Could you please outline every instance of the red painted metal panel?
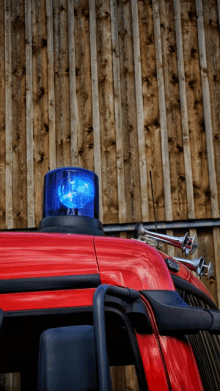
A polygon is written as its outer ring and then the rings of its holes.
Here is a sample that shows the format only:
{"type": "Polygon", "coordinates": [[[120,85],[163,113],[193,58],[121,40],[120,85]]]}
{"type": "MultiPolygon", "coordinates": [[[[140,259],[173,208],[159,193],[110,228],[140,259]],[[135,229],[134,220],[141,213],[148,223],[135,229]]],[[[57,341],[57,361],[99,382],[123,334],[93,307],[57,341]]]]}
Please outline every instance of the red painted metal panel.
{"type": "Polygon", "coordinates": [[[161,356],[159,347],[158,346],[158,341],[155,335],[146,335],[136,334],[138,344],[143,363],[144,368],[149,389],[149,391],[153,391],[157,390],[164,391],[168,391],[169,389],[166,377],[165,369],[163,364],[163,360],[161,356]]]}
{"type": "Polygon", "coordinates": [[[0,295],[0,308],[5,311],[11,311],[28,310],[41,309],[58,308],[77,307],[92,306],[95,288],[91,288],[89,289],[80,289],[74,290],[56,291],[34,292],[23,293],[3,294],[0,295]]]}
{"type": "MultiPolygon", "coordinates": [[[[195,276],[189,269],[180,262],[178,262],[178,263],[180,267],[179,272],[175,273],[170,273],[176,275],[191,283],[191,284],[195,286],[202,291],[210,298],[213,300],[213,299],[210,293],[206,287],[203,284],[200,279],[195,276]]],[[[160,254],[163,258],[164,259],[174,259],[164,253],[160,252],[160,254]]]]}
{"type": "Polygon", "coordinates": [[[31,233],[0,233],[0,279],[7,279],[24,278],[54,276],[91,274],[98,273],[98,269],[94,251],[93,236],[80,235],[31,233]]]}
{"type": "Polygon", "coordinates": [[[148,311],[151,315],[151,320],[154,332],[157,338],[158,344],[158,350],[160,350],[163,357],[166,368],[166,372],[169,377],[170,384],[172,391],[186,390],[187,391],[203,391],[203,388],[197,365],[190,344],[184,336],[182,339],[175,337],[160,336],[155,317],[150,304],[145,297],[142,296],[142,300],[147,307],[148,311]]]}
{"type": "Polygon", "coordinates": [[[138,290],[154,289],[163,290],[175,290],[169,271],[164,261],[158,252],[152,247],[139,241],[129,239],[102,237],[95,237],[94,239],[101,280],[104,285],[104,283],[130,287],[130,288],[138,290]]]}
{"type": "Polygon", "coordinates": [[[189,391],[203,391],[203,388],[197,365],[192,350],[188,341],[186,340],[182,340],[179,338],[160,336],[159,339],[161,345],[165,360],[167,371],[168,371],[172,389],[172,391],[186,390],[189,391]]]}

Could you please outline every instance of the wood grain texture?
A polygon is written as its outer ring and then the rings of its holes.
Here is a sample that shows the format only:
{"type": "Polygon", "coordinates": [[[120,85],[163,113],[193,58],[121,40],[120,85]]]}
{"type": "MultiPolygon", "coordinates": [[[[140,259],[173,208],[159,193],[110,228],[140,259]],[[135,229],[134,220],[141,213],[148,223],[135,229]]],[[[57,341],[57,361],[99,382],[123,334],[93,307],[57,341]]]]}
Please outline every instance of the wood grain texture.
{"type": "Polygon", "coordinates": [[[161,42],[163,65],[164,85],[166,109],[167,131],[169,154],[170,174],[171,196],[173,216],[173,220],[180,219],[187,219],[186,179],[184,163],[183,142],[181,122],[180,101],[177,64],[176,45],[175,28],[173,2],[172,0],[165,1],[161,0],[160,5],[161,42]]]}
{"type": "Polygon", "coordinates": [[[25,40],[26,48],[25,52],[26,60],[26,138],[27,172],[27,223],[28,227],[35,227],[35,215],[34,192],[34,178],[33,155],[33,147],[34,149],[33,140],[33,84],[32,43],[32,29],[31,6],[31,0],[25,0],[25,40]]]}
{"type": "Polygon", "coordinates": [[[145,149],[144,119],[143,104],[142,79],[141,59],[140,50],[140,43],[139,30],[138,15],[137,0],[131,0],[132,21],[133,41],[134,60],[135,82],[136,102],[136,106],[138,143],[139,164],[140,180],[141,201],[142,213],[142,221],[149,221],[148,191],[147,168],[145,149]]]}
{"type": "Polygon", "coordinates": [[[112,51],[113,76],[114,90],[114,110],[115,120],[116,142],[116,151],[117,173],[118,200],[118,220],[120,224],[126,221],[126,213],[125,190],[124,163],[123,140],[122,117],[121,94],[120,65],[119,58],[118,28],[118,24],[117,9],[116,0],[110,0],[111,18],[111,29],[112,51]]]}
{"type": "Polygon", "coordinates": [[[47,71],[48,67],[47,62],[47,40],[46,5],[44,0],[38,1],[32,1],[32,14],[33,58],[33,126],[34,148],[34,177],[35,199],[35,210],[36,226],[38,226],[42,216],[43,183],[45,174],[47,173],[50,168],[49,153],[49,134],[48,101],[48,94],[47,71]]]}
{"type": "Polygon", "coordinates": [[[0,15],[0,59],[1,57],[0,66],[0,182],[1,186],[0,209],[0,229],[5,229],[5,211],[6,213],[5,205],[6,201],[5,194],[5,189],[6,181],[5,183],[6,168],[5,155],[6,157],[5,142],[6,137],[5,132],[5,25],[4,0],[0,0],[0,6],[2,11],[0,15]]]}
{"type": "MultiPolygon", "coordinates": [[[[27,226],[27,172],[26,149],[26,107],[25,103],[26,99],[26,49],[24,25],[25,17],[25,12],[24,3],[13,1],[11,5],[12,35],[11,39],[12,55],[12,134],[13,156],[13,183],[12,187],[13,195],[13,212],[14,228],[25,227],[27,226]]],[[[32,85],[32,80],[30,82],[32,85]]],[[[27,98],[27,103],[29,102],[27,98]]]]}
{"type": "MultiPolygon", "coordinates": [[[[207,230],[199,231],[198,229],[198,240],[199,246],[198,253],[199,257],[202,256],[206,260],[206,264],[209,264],[209,262],[212,262],[214,269],[216,268],[215,262],[216,258],[215,255],[214,242],[214,238],[212,230],[207,230]]],[[[213,275],[208,281],[207,276],[203,276],[202,279],[203,284],[205,285],[210,292],[214,299],[217,304],[218,301],[217,292],[216,275],[213,275]]]]}
{"type": "Polygon", "coordinates": [[[135,366],[131,365],[127,365],[129,366],[124,366],[110,367],[111,378],[112,382],[112,390],[114,391],[118,390],[123,391],[129,390],[130,391],[139,391],[139,387],[138,382],[135,366]]]}
{"type": "Polygon", "coordinates": [[[46,0],[46,4],[47,36],[47,60],[48,94],[48,106],[49,128],[49,164],[50,170],[56,169],[56,135],[55,131],[56,127],[55,120],[55,97],[54,74],[54,53],[53,32],[54,34],[53,25],[53,7],[52,0],[46,0]]]}
{"type": "Polygon", "coordinates": [[[142,79],[144,114],[145,146],[148,171],[148,179],[149,183],[148,188],[149,212],[149,219],[150,221],[154,220],[154,212],[152,194],[149,171],[151,171],[154,197],[157,219],[160,220],[165,220],[164,189],[163,182],[162,159],[161,146],[160,125],[158,99],[158,93],[156,69],[155,54],[154,29],[152,5],[151,0],[146,0],[143,2],[138,2],[139,29],[141,57],[142,79]]]}
{"type": "MultiPolygon", "coordinates": [[[[178,73],[179,93],[180,97],[181,117],[182,128],[183,150],[184,157],[185,175],[186,192],[187,200],[187,216],[190,220],[195,218],[194,196],[193,189],[192,166],[191,160],[191,156],[190,143],[189,132],[188,119],[187,104],[186,87],[184,65],[184,61],[183,46],[182,37],[181,14],[181,9],[180,0],[174,0],[173,4],[174,4],[175,27],[176,39],[177,63],[178,67],[178,73]]],[[[173,78],[176,76],[173,74],[173,78]]]]}
{"type": "Polygon", "coordinates": [[[202,0],[196,0],[197,23],[198,29],[198,41],[199,45],[200,65],[202,85],[204,108],[204,115],[205,127],[207,150],[209,178],[211,198],[212,218],[219,218],[219,207],[217,193],[216,173],[215,168],[214,146],[213,143],[213,134],[211,112],[210,98],[209,85],[207,70],[206,48],[205,39],[205,35],[203,17],[203,9],[202,0]]]}
{"type": "Polygon", "coordinates": [[[164,77],[163,74],[163,64],[161,42],[160,14],[159,5],[159,0],[153,0],[153,8],[154,30],[155,41],[156,61],[157,72],[158,92],[159,107],[160,119],[161,141],[162,158],[162,162],[164,186],[165,210],[165,216],[166,220],[172,220],[173,218],[172,202],[171,197],[170,169],[167,128],[166,104],[165,99],[164,77]]]}
{"type": "Polygon", "coordinates": [[[218,207],[220,204],[220,109],[219,105],[220,97],[220,76],[219,78],[220,70],[220,37],[218,19],[218,13],[216,1],[212,0],[208,2],[203,2],[203,15],[205,35],[206,48],[207,70],[210,98],[211,117],[212,125],[212,137],[214,149],[214,157],[216,177],[217,187],[217,193],[218,207]]]}
{"type": "Polygon", "coordinates": [[[5,391],[20,391],[21,389],[21,377],[20,373],[8,373],[4,375],[0,375],[0,383],[4,388],[5,391]]]}
{"type": "Polygon", "coordinates": [[[134,69],[134,58],[132,32],[132,25],[131,4],[128,2],[120,2],[117,10],[118,18],[118,25],[119,51],[121,90],[122,118],[123,146],[125,179],[124,179],[126,206],[126,218],[128,222],[137,221],[142,221],[142,216],[140,182],[139,162],[138,153],[137,118],[135,90],[134,69]]]}
{"type": "Polygon", "coordinates": [[[68,40],[68,34],[67,3],[65,0],[59,1],[57,0],[53,2],[54,28],[54,56],[55,78],[55,105],[56,109],[55,112],[56,134],[56,159],[57,157],[56,166],[59,167],[71,166],[71,145],[70,122],[69,79],[69,63],[68,40]]]}
{"type": "Polygon", "coordinates": [[[92,97],[91,59],[90,52],[90,34],[89,11],[89,0],[78,0],[74,2],[74,18],[75,40],[75,61],[76,69],[75,67],[76,79],[76,96],[78,107],[78,122],[77,145],[77,164],[81,167],[94,171],[94,139],[93,135],[94,131],[93,126],[92,97]]]}
{"type": "Polygon", "coordinates": [[[70,0],[67,2],[68,16],[68,38],[69,60],[69,78],[70,100],[70,124],[71,146],[71,166],[77,166],[78,160],[77,142],[78,126],[78,107],[76,93],[76,76],[75,67],[76,69],[75,62],[75,48],[74,25],[74,0],[70,0]]]}
{"type": "Polygon", "coordinates": [[[184,63],[185,75],[185,82],[187,101],[188,119],[191,150],[192,176],[193,182],[195,214],[195,218],[206,218],[211,217],[211,212],[210,189],[209,185],[207,156],[205,132],[202,91],[200,70],[198,44],[198,36],[195,2],[186,2],[181,2],[181,17],[183,44],[184,63]]]}
{"type": "Polygon", "coordinates": [[[4,3],[5,29],[5,93],[5,165],[6,163],[5,189],[6,211],[5,209],[6,219],[6,228],[8,229],[13,228],[13,221],[12,198],[12,164],[13,160],[12,149],[12,79],[11,40],[11,11],[10,0],[6,0],[4,3]]]}
{"type": "MultiPolygon", "coordinates": [[[[213,136],[214,152],[216,176],[218,199],[218,205],[220,205],[220,111],[219,107],[220,93],[220,80],[219,76],[220,72],[220,65],[219,61],[220,57],[220,41],[219,26],[218,11],[216,1],[212,0],[203,3],[203,15],[205,35],[206,45],[207,63],[208,79],[210,95],[211,116],[212,122],[213,136]]],[[[218,228],[213,228],[213,236],[215,260],[215,275],[217,287],[217,294],[218,306],[220,303],[220,272],[219,268],[220,260],[220,248],[219,246],[220,236],[218,228]]]]}
{"type": "Polygon", "coordinates": [[[112,57],[110,7],[110,3],[108,2],[97,1],[96,5],[97,9],[97,61],[98,81],[99,97],[100,119],[100,135],[101,153],[102,185],[103,207],[103,223],[114,223],[118,222],[118,203],[117,180],[116,144],[115,118],[114,113],[114,99],[113,80],[112,57]]]}
{"type": "Polygon", "coordinates": [[[220,31],[220,0],[217,0],[218,14],[218,25],[220,31]]]}
{"type": "Polygon", "coordinates": [[[99,102],[98,79],[97,59],[96,28],[96,14],[95,3],[93,0],[89,0],[89,11],[90,33],[90,47],[91,65],[92,87],[92,101],[93,123],[94,150],[94,169],[99,178],[99,210],[100,220],[103,221],[103,203],[102,196],[103,198],[102,185],[101,157],[100,132],[100,115],[99,102]]]}

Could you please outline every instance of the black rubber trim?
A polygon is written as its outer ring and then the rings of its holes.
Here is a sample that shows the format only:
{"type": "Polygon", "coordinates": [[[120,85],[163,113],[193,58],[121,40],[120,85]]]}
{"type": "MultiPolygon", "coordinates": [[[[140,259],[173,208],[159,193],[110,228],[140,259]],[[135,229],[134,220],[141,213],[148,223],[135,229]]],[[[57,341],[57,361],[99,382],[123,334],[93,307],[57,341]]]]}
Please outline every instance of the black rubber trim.
{"type": "Polygon", "coordinates": [[[220,331],[220,311],[215,311],[197,307],[193,307],[186,304],[176,291],[169,291],[160,290],[156,291],[140,291],[145,296],[152,306],[156,319],[159,331],[163,335],[169,335],[174,332],[183,334],[191,334],[196,333],[200,330],[207,330],[218,334],[220,331]]]}
{"type": "Polygon", "coordinates": [[[24,310],[8,311],[4,311],[4,317],[6,318],[34,316],[43,316],[48,315],[46,316],[58,315],[62,315],[76,313],[92,313],[93,311],[93,307],[91,306],[87,306],[83,307],[70,307],[42,309],[32,310],[24,310]]]}
{"type": "Polygon", "coordinates": [[[218,306],[204,293],[196,287],[187,281],[180,277],[172,274],[171,275],[175,288],[180,289],[184,291],[197,297],[197,298],[202,300],[207,304],[213,309],[215,310],[219,310],[218,306]]]}
{"type": "Polygon", "coordinates": [[[89,275],[58,276],[46,277],[19,279],[0,280],[0,294],[7,293],[30,292],[59,290],[76,289],[97,288],[101,283],[99,274],[87,274],[89,275]]]}
{"type": "Polygon", "coordinates": [[[135,366],[137,373],[138,380],[139,386],[140,391],[145,391],[149,390],[145,373],[142,360],[139,349],[136,337],[133,329],[129,319],[128,318],[122,311],[113,307],[105,307],[105,311],[110,311],[118,314],[123,320],[128,333],[129,338],[134,356],[135,362],[135,366]]]}

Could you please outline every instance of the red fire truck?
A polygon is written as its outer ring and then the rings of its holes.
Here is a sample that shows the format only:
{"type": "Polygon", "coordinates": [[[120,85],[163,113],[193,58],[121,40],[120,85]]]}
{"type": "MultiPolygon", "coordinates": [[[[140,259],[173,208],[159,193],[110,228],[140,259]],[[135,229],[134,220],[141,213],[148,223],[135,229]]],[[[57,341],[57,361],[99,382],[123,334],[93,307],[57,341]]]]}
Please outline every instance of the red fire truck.
{"type": "MultiPolygon", "coordinates": [[[[21,390],[57,391],[78,390],[97,390],[108,391],[112,389],[111,372],[114,367],[134,365],[139,390],[206,391],[220,390],[220,349],[219,345],[220,313],[210,294],[200,281],[189,269],[194,268],[201,277],[207,267],[210,274],[210,265],[206,266],[202,258],[195,262],[175,260],[140,240],[105,237],[102,225],[99,220],[98,179],[95,173],[79,168],[67,167],[47,172],[44,181],[43,217],[37,232],[1,232],[0,237],[0,290],[1,342],[0,373],[19,372],[21,376],[21,390]]],[[[181,247],[186,254],[195,249],[194,238],[171,238],[165,235],[149,232],[140,223],[136,229],[136,238],[144,236],[181,247]]],[[[118,390],[126,390],[123,382],[118,390]]]]}

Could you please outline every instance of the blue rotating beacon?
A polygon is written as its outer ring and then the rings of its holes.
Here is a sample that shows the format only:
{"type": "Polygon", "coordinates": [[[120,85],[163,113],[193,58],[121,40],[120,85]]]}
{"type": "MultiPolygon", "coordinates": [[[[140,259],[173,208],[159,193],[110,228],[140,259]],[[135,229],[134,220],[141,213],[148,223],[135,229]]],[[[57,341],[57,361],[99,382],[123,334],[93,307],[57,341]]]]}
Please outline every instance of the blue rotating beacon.
{"type": "Polygon", "coordinates": [[[99,219],[99,189],[98,176],[93,172],[85,169],[74,167],[65,167],[50,171],[45,175],[44,180],[43,207],[43,217],[37,230],[41,232],[86,234],[88,235],[103,236],[104,234],[102,225],[99,219]]]}

